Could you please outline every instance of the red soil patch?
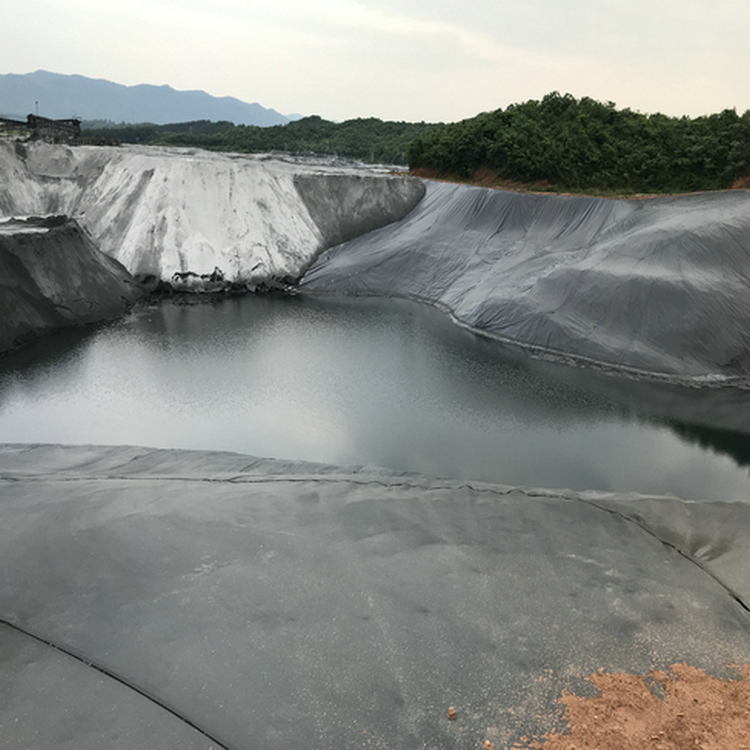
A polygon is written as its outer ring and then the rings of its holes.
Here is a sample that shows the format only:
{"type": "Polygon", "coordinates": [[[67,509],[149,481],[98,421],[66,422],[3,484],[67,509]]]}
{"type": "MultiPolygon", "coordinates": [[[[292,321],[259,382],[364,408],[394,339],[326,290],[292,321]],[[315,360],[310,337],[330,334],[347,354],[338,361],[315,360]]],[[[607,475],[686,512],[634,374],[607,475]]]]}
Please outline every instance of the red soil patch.
{"type": "MultiPolygon", "coordinates": [[[[626,191],[615,191],[610,195],[599,194],[595,191],[591,193],[575,193],[552,190],[549,182],[544,180],[527,183],[500,178],[494,170],[485,167],[476,170],[471,179],[465,179],[456,174],[445,173],[426,167],[420,167],[409,172],[410,175],[429,180],[464,184],[497,189],[533,193],[544,193],[570,196],[575,195],[599,195],[599,197],[616,198],[643,199],[655,197],[662,195],[686,195],[690,193],[666,194],[654,193],[633,193],[626,191]]],[[[731,190],[739,190],[750,189],[750,175],[736,178],[731,190]]]]}
{"type": "Polygon", "coordinates": [[[455,182],[490,188],[519,191],[534,192],[546,191],[549,187],[549,181],[540,181],[529,183],[504,179],[500,178],[495,171],[488,168],[481,168],[476,171],[470,180],[462,179],[459,175],[439,172],[430,168],[422,167],[410,171],[411,175],[430,180],[448,182],[455,182]]]}
{"type": "Polygon", "coordinates": [[[501,179],[494,170],[485,167],[476,170],[472,178],[471,183],[475,185],[509,190],[542,191],[548,190],[550,183],[546,180],[537,181],[530,183],[524,183],[516,181],[501,179]]]}
{"type": "Polygon", "coordinates": [[[518,750],[706,750],[750,750],[750,666],[741,667],[739,679],[721,680],[687,664],[674,664],[668,672],[652,670],[648,678],[662,684],[665,695],[663,700],[649,690],[646,677],[619,673],[607,674],[600,672],[588,678],[601,692],[593,698],[582,698],[565,691],[559,701],[566,706],[565,716],[571,728],[564,734],[550,732],[540,741],[526,738],[512,747],[518,750]]]}

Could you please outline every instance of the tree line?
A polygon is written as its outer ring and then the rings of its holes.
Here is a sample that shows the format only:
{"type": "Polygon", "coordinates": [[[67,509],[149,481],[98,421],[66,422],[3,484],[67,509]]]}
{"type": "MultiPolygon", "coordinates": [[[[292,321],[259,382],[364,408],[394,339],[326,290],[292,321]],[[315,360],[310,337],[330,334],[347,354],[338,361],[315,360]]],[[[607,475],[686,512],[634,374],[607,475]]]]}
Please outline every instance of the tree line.
{"type": "Polygon", "coordinates": [[[272,151],[333,155],[373,163],[405,165],[409,144],[418,136],[439,130],[443,125],[436,124],[383,121],[376,118],[360,118],[337,123],[325,120],[318,116],[310,116],[282,125],[267,127],[235,125],[230,122],[200,121],[162,125],[145,124],[131,125],[115,125],[98,122],[84,123],[85,137],[113,142],[171,146],[198,147],[212,150],[242,153],[260,153],[272,151]]]}
{"type": "Polygon", "coordinates": [[[553,92],[540,101],[532,100],[445,126],[438,131],[419,135],[409,146],[407,158],[410,169],[429,172],[435,175],[470,180],[480,170],[490,170],[501,180],[546,185],[555,190],[592,190],[637,193],[660,192],[683,192],[729,188],[739,179],[750,175],[750,110],[739,116],[735,110],[727,109],[719,113],[695,118],[643,114],[586,98],[579,99],[553,92]]]}
{"type": "Polygon", "coordinates": [[[554,92],[541,99],[513,105],[452,124],[383,121],[376,118],[360,118],[337,123],[314,116],[271,127],[246,126],[223,122],[198,121],[165,125],[113,125],[109,123],[84,123],[85,135],[90,140],[172,146],[188,146],[243,153],[259,153],[273,151],[334,155],[373,163],[405,165],[418,174],[471,181],[480,173],[489,174],[498,182],[513,182],[556,191],[592,191],[630,193],[683,192],[729,188],[744,176],[750,188],[750,110],[740,115],[733,109],[695,118],[640,113],[584,97],[580,99],[554,92]]]}

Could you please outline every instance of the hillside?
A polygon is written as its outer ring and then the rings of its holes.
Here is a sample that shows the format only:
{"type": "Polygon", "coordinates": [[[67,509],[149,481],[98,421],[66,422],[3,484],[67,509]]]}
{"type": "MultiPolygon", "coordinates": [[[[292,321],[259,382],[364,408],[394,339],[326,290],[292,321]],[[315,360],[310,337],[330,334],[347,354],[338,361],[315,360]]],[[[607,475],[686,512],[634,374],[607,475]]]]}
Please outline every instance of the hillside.
{"type": "Polygon", "coordinates": [[[579,99],[553,92],[539,101],[527,101],[446,126],[441,131],[420,136],[410,144],[408,158],[409,168],[423,174],[481,181],[489,180],[516,182],[557,191],[613,191],[625,193],[682,192],[723,189],[744,184],[742,179],[750,174],[750,110],[740,116],[735,110],[694,118],[644,114],[587,98],[579,99]]]}
{"type": "Polygon", "coordinates": [[[205,119],[246,125],[267,126],[287,123],[290,118],[256,103],[247,103],[232,97],[214,97],[203,91],[178,91],[169,86],[142,85],[126,86],[106,80],[89,78],[79,75],[64,75],[41,70],[28,74],[0,74],[0,116],[23,118],[30,113],[35,113],[38,104],[39,114],[52,118],[68,118],[75,116],[83,120],[97,120],[118,123],[134,123],[147,122],[160,124],[205,119]]]}
{"type": "Polygon", "coordinates": [[[439,131],[444,125],[437,124],[384,121],[376,118],[360,118],[337,123],[325,120],[317,115],[280,125],[265,127],[234,125],[229,122],[211,122],[206,120],[162,125],[142,124],[110,128],[86,128],[85,135],[89,138],[120,142],[165,146],[187,146],[219,151],[241,153],[262,153],[274,151],[331,155],[372,163],[405,165],[409,146],[415,138],[439,131]]]}
{"type": "Polygon", "coordinates": [[[390,122],[368,117],[334,123],[315,116],[265,128],[204,120],[160,125],[145,124],[86,131],[88,136],[127,143],[198,147],[212,150],[245,153],[277,151],[331,154],[373,163],[406,164],[417,176],[457,179],[487,186],[544,189],[554,192],[590,192],[607,194],[674,193],[747,187],[750,170],[750,111],[742,115],[731,109],[698,118],[676,118],[657,113],[648,115],[586,98],[580,99],[552,92],[539,101],[529,101],[451,124],[390,122]]]}

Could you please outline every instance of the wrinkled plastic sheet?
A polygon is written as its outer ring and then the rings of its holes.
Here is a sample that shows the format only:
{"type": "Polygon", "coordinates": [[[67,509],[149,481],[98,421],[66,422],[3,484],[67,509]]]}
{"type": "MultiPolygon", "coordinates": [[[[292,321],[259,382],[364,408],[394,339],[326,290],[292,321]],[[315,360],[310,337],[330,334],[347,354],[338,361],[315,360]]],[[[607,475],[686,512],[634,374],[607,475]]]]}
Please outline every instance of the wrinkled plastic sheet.
{"type": "Polygon", "coordinates": [[[750,367],[750,191],[734,191],[642,200],[610,200],[588,197],[525,194],[429,182],[425,199],[405,219],[326,251],[308,271],[301,287],[310,292],[401,295],[441,305],[465,326],[549,356],[693,383],[746,381],[750,367]]]}
{"type": "Polygon", "coordinates": [[[0,456],[0,745],[90,748],[184,747],[269,748],[421,747],[476,748],[487,738],[504,748],[525,734],[545,732],[561,719],[555,703],[563,688],[585,691],[583,677],[599,669],[641,673],[682,661],[722,676],[733,674],[725,665],[750,662],[750,582],[747,571],[750,504],[684,502],[671,498],[561,492],[432,479],[373,470],[260,459],[235,454],[120,447],[3,445],[0,456]],[[448,706],[456,707],[457,720],[446,719],[448,706]]]}
{"type": "Polygon", "coordinates": [[[99,252],[77,223],[60,216],[33,217],[23,220],[0,222],[0,352],[10,349],[34,337],[65,326],[90,324],[123,314],[143,293],[120,264],[99,252]]]}

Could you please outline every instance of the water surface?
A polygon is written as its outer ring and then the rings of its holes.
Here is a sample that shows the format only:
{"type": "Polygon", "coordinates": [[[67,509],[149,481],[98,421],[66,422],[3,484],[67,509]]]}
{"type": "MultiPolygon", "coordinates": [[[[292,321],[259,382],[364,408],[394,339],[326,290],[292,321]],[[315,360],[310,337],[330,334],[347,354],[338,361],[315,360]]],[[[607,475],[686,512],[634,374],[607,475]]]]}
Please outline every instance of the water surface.
{"type": "Polygon", "coordinates": [[[0,358],[0,442],[99,443],[224,450],[275,457],[378,466],[445,477],[541,487],[672,494],[691,499],[746,500],[750,497],[750,438],[742,426],[750,423],[750,393],[690,390],[643,384],[529,359],[453,325],[439,310],[398,300],[289,298],[266,296],[225,300],[211,304],[154,306],[101,329],[55,334],[20,352],[0,358]]]}

